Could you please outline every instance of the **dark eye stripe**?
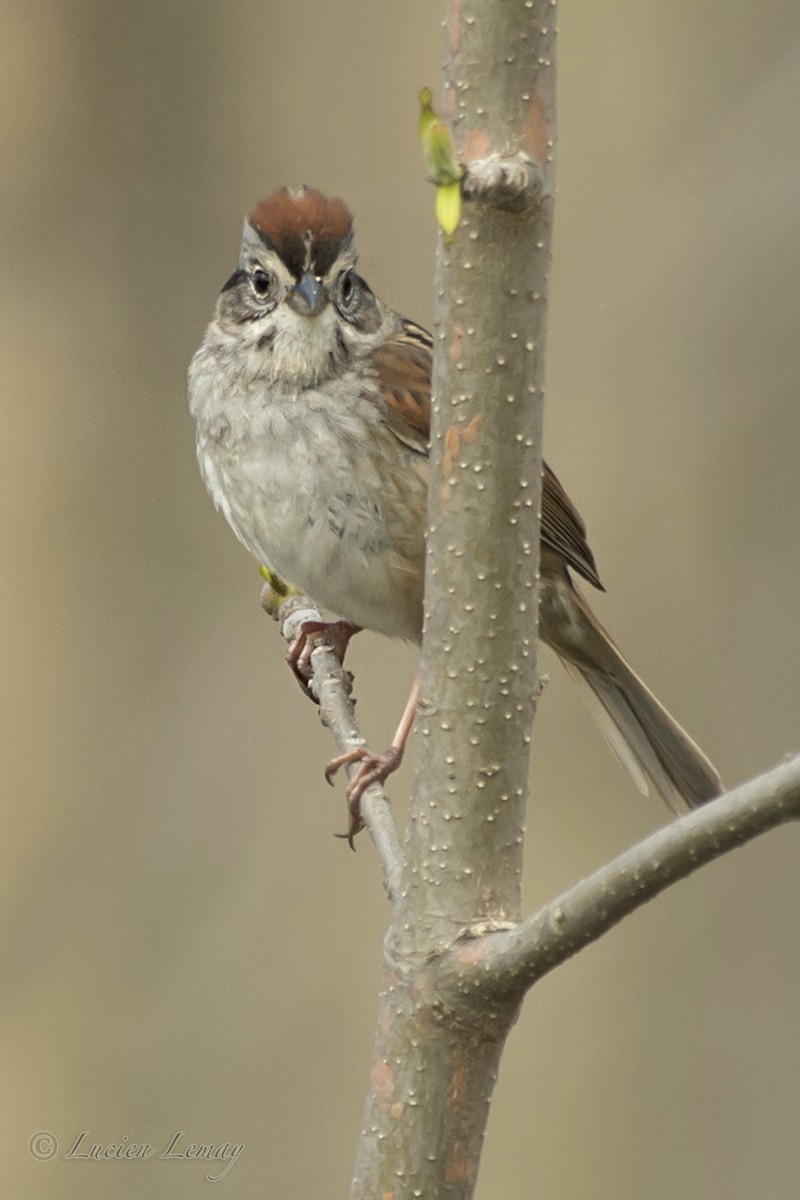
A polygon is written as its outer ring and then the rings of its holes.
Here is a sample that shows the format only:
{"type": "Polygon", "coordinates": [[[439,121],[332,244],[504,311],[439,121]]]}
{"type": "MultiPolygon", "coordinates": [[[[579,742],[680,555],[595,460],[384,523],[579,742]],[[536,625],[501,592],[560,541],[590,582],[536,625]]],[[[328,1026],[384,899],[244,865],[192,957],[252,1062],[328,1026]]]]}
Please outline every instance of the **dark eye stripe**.
{"type": "Polygon", "coordinates": [[[247,277],[247,272],[239,267],[229,278],[223,286],[221,290],[223,293],[227,291],[232,290],[239,286],[247,277]]]}

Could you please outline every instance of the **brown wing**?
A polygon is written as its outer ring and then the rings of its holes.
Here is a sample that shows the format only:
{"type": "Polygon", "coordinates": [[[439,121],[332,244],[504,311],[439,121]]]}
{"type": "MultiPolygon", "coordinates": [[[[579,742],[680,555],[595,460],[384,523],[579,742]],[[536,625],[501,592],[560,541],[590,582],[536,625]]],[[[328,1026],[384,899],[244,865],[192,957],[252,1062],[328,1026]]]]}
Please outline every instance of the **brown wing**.
{"type": "Polygon", "coordinates": [[[552,470],[544,462],[543,475],[541,533],[542,541],[561,555],[568,565],[599,589],[604,590],[598,575],[593,554],[587,542],[585,525],[577,510],[552,470]]]}
{"type": "Polygon", "coordinates": [[[408,320],[404,320],[401,330],[374,353],[373,362],[384,395],[388,404],[387,420],[393,433],[408,448],[427,455],[430,430],[432,338],[425,330],[408,320]]]}
{"type": "MultiPolygon", "coordinates": [[[[391,430],[402,443],[417,452],[427,454],[430,429],[432,338],[426,330],[410,321],[404,320],[401,330],[374,353],[373,361],[383,393],[388,403],[388,420],[391,430]]],[[[543,542],[562,556],[567,564],[595,586],[602,590],[593,555],[586,539],[586,529],[581,517],[552,470],[544,462],[541,535],[543,542]]]]}

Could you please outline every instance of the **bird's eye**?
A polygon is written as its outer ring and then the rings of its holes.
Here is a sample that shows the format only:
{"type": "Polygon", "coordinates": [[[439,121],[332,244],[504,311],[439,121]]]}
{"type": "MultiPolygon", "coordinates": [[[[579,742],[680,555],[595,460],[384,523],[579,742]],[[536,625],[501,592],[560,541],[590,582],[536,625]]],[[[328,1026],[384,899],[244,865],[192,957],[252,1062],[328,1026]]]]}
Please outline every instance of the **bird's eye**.
{"type": "Polygon", "coordinates": [[[344,311],[352,311],[357,305],[359,293],[359,279],[352,270],[348,270],[340,277],[338,289],[338,295],[339,307],[344,311]]]}
{"type": "Polygon", "coordinates": [[[255,268],[251,274],[251,285],[254,293],[260,299],[264,299],[269,296],[273,286],[273,276],[268,272],[260,268],[255,268]]]}

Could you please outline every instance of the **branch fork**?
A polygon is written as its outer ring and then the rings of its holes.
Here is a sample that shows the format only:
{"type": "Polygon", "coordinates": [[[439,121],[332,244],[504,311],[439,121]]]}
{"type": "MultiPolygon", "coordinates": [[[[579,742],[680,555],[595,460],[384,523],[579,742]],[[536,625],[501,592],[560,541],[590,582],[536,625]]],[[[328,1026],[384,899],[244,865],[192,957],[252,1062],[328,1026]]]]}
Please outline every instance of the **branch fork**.
{"type": "MultiPolygon", "coordinates": [[[[533,983],[617,924],[623,917],[707,863],[780,824],[800,818],[800,755],[663,827],[522,921],[479,921],[462,929],[448,946],[440,946],[427,964],[437,996],[450,1010],[463,1012],[476,1005],[484,1009],[488,1002],[519,1002],[533,983]]],[[[367,744],[355,716],[351,673],[345,670],[321,632],[310,656],[310,691],[319,703],[321,721],[331,730],[340,755],[367,744]]],[[[382,784],[371,784],[361,798],[361,816],[376,849],[390,902],[400,905],[407,882],[404,855],[390,803],[382,784]]],[[[262,605],[276,620],[287,643],[295,642],[304,623],[324,620],[310,598],[297,594],[281,595],[266,587],[262,593],[262,605]]],[[[346,767],[350,776],[359,768],[355,762],[346,767]]]]}

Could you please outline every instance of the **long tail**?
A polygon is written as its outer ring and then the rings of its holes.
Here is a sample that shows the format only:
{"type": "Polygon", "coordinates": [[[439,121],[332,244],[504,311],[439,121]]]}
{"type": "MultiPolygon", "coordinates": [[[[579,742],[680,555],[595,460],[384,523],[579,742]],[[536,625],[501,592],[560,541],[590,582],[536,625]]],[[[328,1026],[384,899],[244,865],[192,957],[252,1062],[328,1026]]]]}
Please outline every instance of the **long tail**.
{"type": "Polygon", "coordinates": [[[687,733],[680,727],[631,668],[566,574],[557,578],[543,576],[540,609],[540,637],[555,650],[578,687],[596,723],[641,793],[648,794],[653,786],[675,813],[697,806],[721,793],[723,788],[718,772],[687,733]]]}

